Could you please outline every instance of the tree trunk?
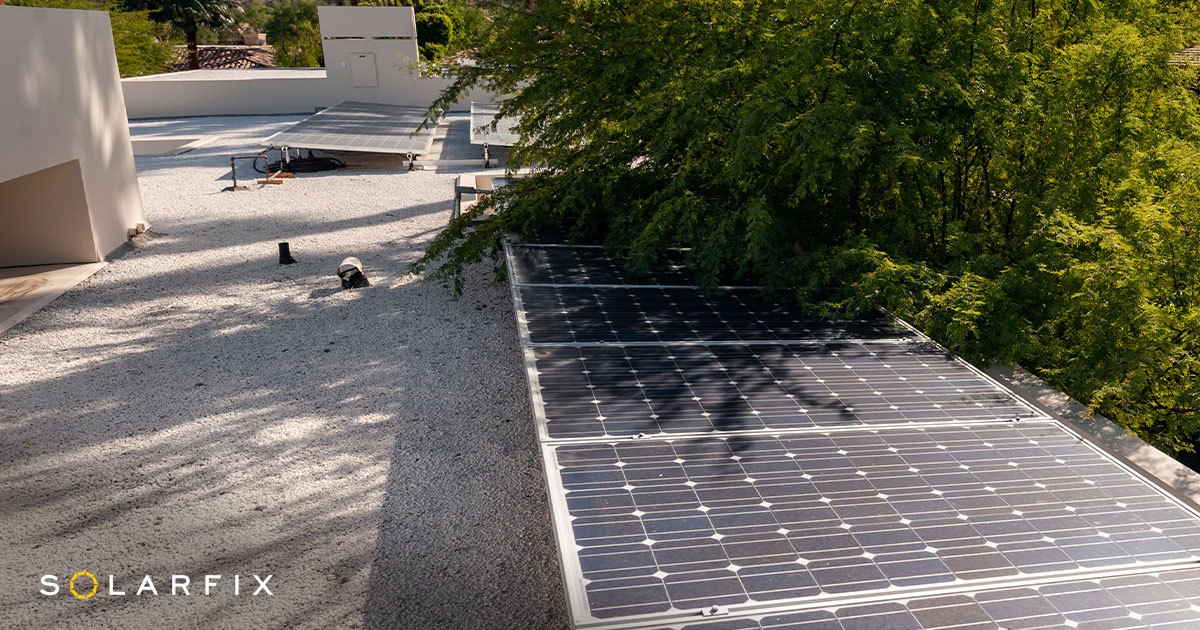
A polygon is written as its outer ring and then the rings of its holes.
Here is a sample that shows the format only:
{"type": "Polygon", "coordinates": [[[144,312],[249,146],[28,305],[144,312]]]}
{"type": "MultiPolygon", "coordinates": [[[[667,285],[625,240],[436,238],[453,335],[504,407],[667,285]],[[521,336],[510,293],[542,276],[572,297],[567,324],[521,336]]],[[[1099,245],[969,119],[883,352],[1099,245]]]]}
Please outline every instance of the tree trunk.
{"type": "Polygon", "coordinates": [[[184,30],[187,44],[188,60],[188,65],[189,69],[194,70],[200,69],[200,63],[198,51],[198,28],[194,26],[190,26],[184,30]]]}

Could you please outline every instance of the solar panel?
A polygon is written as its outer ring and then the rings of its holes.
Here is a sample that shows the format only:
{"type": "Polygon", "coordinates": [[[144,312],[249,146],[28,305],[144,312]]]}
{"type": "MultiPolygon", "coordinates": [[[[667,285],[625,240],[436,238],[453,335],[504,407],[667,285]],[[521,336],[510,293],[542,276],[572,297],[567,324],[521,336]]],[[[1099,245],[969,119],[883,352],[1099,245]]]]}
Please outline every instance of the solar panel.
{"type": "Polygon", "coordinates": [[[805,315],[794,307],[760,301],[753,290],[730,291],[713,295],[704,295],[689,289],[680,289],[567,286],[518,286],[519,306],[530,343],[740,342],[826,341],[840,339],[891,339],[908,337],[911,333],[883,317],[849,321],[833,321],[805,315]]]}
{"type": "Polygon", "coordinates": [[[513,127],[520,120],[510,117],[506,117],[498,119],[496,129],[492,130],[491,125],[499,114],[499,106],[492,103],[471,102],[471,120],[470,143],[474,145],[486,144],[493,146],[514,146],[519,138],[513,127]]]}
{"type": "Polygon", "coordinates": [[[922,592],[928,587],[1071,575],[1083,571],[1200,560],[1200,521],[1194,513],[1054,423],[1032,422],[1016,426],[987,425],[637,441],[551,446],[550,467],[565,498],[570,548],[576,555],[579,578],[566,581],[586,606],[577,619],[612,619],[671,614],[694,615],[713,606],[751,606],[852,594],[922,592]]]}
{"type": "Polygon", "coordinates": [[[509,243],[509,248],[532,245],[547,247],[600,248],[598,242],[591,240],[582,241],[578,243],[572,243],[568,229],[561,224],[552,224],[528,230],[522,233],[520,243],[509,243]]]}
{"type": "Polygon", "coordinates": [[[332,150],[422,155],[431,151],[436,129],[432,126],[418,131],[425,118],[426,108],[343,101],[301,121],[293,126],[268,138],[263,144],[270,146],[332,150]]]}
{"type": "Polygon", "coordinates": [[[542,404],[539,429],[544,437],[553,439],[741,431],[761,431],[794,428],[963,421],[1003,421],[1047,417],[958,359],[929,343],[842,343],[775,345],[544,347],[534,350],[536,389],[542,404]]]}
{"type": "Polygon", "coordinates": [[[591,247],[564,247],[514,246],[512,250],[513,283],[521,284],[643,285],[658,286],[692,286],[696,284],[695,273],[685,266],[683,252],[669,250],[662,261],[647,273],[630,277],[625,270],[625,261],[611,258],[603,249],[591,247]]]}
{"type": "Polygon", "coordinates": [[[1200,568],[1122,575],[1034,586],[996,589],[948,595],[780,614],[758,615],[746,618],[650,627],[693,630],[1005,630],[1057,628],[1087,630],[1131,630],[1135,629],[1188,630],[1200,627],[1200,568]]]}

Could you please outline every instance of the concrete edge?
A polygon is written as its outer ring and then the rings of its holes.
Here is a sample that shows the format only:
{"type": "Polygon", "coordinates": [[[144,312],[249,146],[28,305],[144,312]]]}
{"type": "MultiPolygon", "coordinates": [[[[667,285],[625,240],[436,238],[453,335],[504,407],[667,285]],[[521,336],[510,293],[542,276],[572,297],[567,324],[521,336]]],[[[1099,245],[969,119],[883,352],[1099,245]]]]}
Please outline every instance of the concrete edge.
{"type": "Polygon", "coordinates": [[[1192,470],[1101,415],[1092,413],[1088,407],[1064,393],[1053,388],[1035,375],[1020,367],[994,363],[983,368],[985,372],[1098,447],[1119,459],[1173,495],[1200,510],[1200,474],[1192,470]]]}
{"type": "Polygon", "coordinates": [[[0,321],[0,335],[30,316],[106,266],[108,262],[81,263],[69,268],[70,272],[60,274],[60,278],[44,287],[38,289],[26,298],[21,299],[26,302],[18,311],[0,321]]]}

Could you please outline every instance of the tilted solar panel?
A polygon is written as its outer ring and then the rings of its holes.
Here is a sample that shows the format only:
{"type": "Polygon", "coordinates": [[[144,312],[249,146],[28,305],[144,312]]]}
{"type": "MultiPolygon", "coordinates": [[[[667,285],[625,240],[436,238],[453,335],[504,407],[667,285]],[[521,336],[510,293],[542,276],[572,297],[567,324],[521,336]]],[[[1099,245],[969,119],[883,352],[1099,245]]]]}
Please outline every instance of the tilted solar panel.
{"type": "Polygon", "coordinates": [[[471,102],[471,120],[470,143],[474,145],[486,144],[494,146],[514,146],[519,138],[513,128],[518,120],[510,117],[506,117],[495,120],[499,113],[499,104],[471,102]],[[492,122],[496,122],[496,130],[491,128],[492,122]]]}
{"type": "Polygon", "coordinates": [[[910,337],[910,332],[884,317],[847,321],[835,321],[809,316],[793,306],[760,301],[755,290],[738,290],[705,295],[691,289],[623,288],[576,286],[518,286],[517,290],[530,343],[745,342],[819,342],[842,339],[893,339],[910,337]]]}
{"type": "Polygon", "coordinates": [[[513,282],[519,284],[657,285],[676,286],[697,284],[694,272],[685,266],[682,251],[669,251],[665,259],[647,273],[640,276],[631,276],[625,272],[625,261],[613,259],[600,248],[515,246],[511,249],[514,273],[513,282]]]}
{"type": "Polygon", "coordinates": [[[755,431],[830,426],[1028,419],[1046,416],[940,348],[928,343],[837,342],[821,344],[775,345],[544,347],[533,350],[535,387],[540,392],[542,434],[549,438],[618,437],[723,431],[755,431]]]}
{"type": "Polygon", "coordinates": [[[1200,627],[1200,568],[1112,576],[1040,585],[993,589],[956,594],[833,607],[829,609],[758,615],[737,619],[720,619],[704,623],[686,623],[667,626],[649,625],[647,629],[672,630],[1020,630],[1043,629],[1112,630],[1189,630],[1200,627]]]}
{"type": "Polygon", "coordinates": [[[264,141],[265,146],[422,155],[431,151],[437,126],[420,129],[426,114],[426,108],[343,101],[303,120],[288,129],[273,135],[264,141]]]}
{"type": "Polygon", "coordinates": [[[697,616],[713,606],[743,607],[850,594],[895,593],[938,585],[959,585],[1163,563],[1200,561],[1200,521],[1194,513],[1054,423],[1032,422],[1014,426],[965,426],[636,441],[551,446],[551,471],[565,498],[567,525],[579,579],[567,580],[585,606],[576,619],[633,619],[647,615],[697,616]]]}

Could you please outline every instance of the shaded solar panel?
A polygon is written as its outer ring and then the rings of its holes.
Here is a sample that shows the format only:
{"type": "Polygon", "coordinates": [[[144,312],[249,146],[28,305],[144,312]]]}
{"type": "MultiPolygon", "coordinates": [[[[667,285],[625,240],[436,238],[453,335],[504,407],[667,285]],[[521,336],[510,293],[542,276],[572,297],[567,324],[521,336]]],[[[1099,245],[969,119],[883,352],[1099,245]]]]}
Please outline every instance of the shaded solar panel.
{"type": "Polygon", "coordinates": [[[1047,585],[994,589],[972,593],[918,598],[904,601],[848,606],[826,610],[816,610],[696,623],[683,623],[669,628],[687,630],[1005,630],[1058,628],[1084,630],[1191,630],[1200,627],[1200,570],[1195,568],[1064,582],[1047,585]]]}
{"type": "Polygon", "coordinates": [[[695,274],[685,266],[682,252],[669,251],[663,260],[645,274],[630,274],[626,272],[625,261],[611,258],[600,248],[544,247],[517,246],[511,248],[514,274],[513,282],[519,284],[588,284],[611,285],[696,285],[695,274]]]}
{"type": "Polygon", "coordinates": [[[716,341],[822,341],[842,339],[889,339],[909,337],[910,332],[884,317],[849,321],[837,321],[805,316],[795,307],[758,300],[755,291],[740,290],[708,295],[689,289],[562,287],[523,287],[518,287],[530,343],[573,343],[693,342],[716,341]]]}
{"type": "Polygon", "coordinates": [[[895,423],[1014,420],[1046,416],[931,343],[860,343],[836,342],[827,344],[605,347],[543,347],[533,351],[545,420],[543,435],[553,439],[800,428],[895,423]]]}
{"type": "Polygon", "coordinates": [[[436,130],[433,126],[418,131],[427,113],[425,108],[343,101],[301,121],[293,126],[268,138],[263,144],[270,146],[332,150],[405,154],[428,154],[431,150],[436,130]]]}
{"type": "MultiPolygon", "coordinates": [[[[561,246],[568,246],[572,243],[569,232],[563,225],[553,224],[525,231],[521,235],[520,243],[535,244],[557,244],[561,246]]],[[[596,240],[586,240],[576,244],[595,246],[600,245],[596,240]]]]}
{"type": "Polygon", "coordinates": [[[499,113],[499,106],[491,103],[471,102],[471,118],[470,143],[474,145],[488,144],[494,146],[513,146],[519,138],[513,128],[519,119],[506,117],[495,120],[499,113]],[[496,122],[496,129],[492,130],[491,126],[494,121],[496,122]]]}
{"type": "MultiPolygon", "coordinates": [[[[1086,569],[1108,569],[1155,562],[1200,560],[1200,518],[1054,423],[1033,422],[1019,425],[986,425],[664,440],[644,440],[552,446],[552,467],[565,493],[571,541],[583,581],[568,580],[568,588],[581,588],[591,618],[611,619],[640,614],[691,613],[717,605],[798,601],[820,596],[875,593],[889,589],[1036,576],[1086,569]]],[[[907,627],[883,624],[852,627],[864,629],[907,627]]]]}

